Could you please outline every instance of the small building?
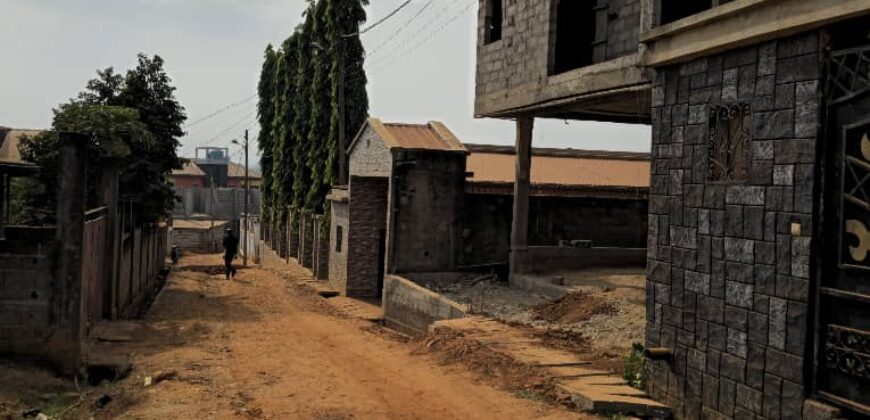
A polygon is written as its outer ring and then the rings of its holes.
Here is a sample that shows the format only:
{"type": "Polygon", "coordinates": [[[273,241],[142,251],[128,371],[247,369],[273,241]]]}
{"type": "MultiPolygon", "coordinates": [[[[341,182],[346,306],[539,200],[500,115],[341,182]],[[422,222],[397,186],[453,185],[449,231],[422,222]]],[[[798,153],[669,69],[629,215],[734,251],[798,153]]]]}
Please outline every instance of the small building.
{"type": "MultiPolygon", "coordinates": [[[[208,188],[212,186],[211,180],[206,172],[195,161],[185,160],[183,167],[172,171],[170,178],[176,188],[208,188]]],[[[245,167],[228,160],[224,163],[225,174],[222,170],[219,179],[225,179],[225,183],[221,185],[215,180],[214,188],[227,188],[242,189],[245,185],[245,167]]],[[[247,176],[251,189],[259,189],[261,182],[261,174],[255,170],[249,169],[247,176]]]]}
{"type": "Polygon", "coordinates": [[[173,185],[177,188],[203,188],[207,186],[206,174],[194,163],[191,161],[185,160],[181,169],[176,169],[171,172],[170,178],[173,185]]]}
{"type": "Polygon", "coordinates": [[[369,118],[348,148],[349,164],[349,184],[347,189],[336,188],[330,195],[332,203],[330,242],[329,277],[331,283],[348,296],[363,297],[379,297],[383,288],[384,273],[450,270],[459,264],[461,253],[461,238],[460,211],[462,204],[466,149],[444,125],[438,122],[417,125],[384,123],[375,118],[369,118]]]}

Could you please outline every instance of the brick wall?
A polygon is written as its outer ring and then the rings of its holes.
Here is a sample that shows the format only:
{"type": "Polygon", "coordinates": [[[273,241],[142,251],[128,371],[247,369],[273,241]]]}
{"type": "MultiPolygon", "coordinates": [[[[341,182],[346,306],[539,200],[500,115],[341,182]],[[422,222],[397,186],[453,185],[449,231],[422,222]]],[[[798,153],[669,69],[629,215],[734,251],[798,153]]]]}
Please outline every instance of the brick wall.
{"type": "Polygon", "coordinates": [[[681,418],[799,418],[805,391],[804,371],[807,360],[807,312],[816,140],[819,123],[819,41],[815,32],[656,70],[653,92],[653,168],[649,217],[646,346],[673,348],[673,363],[655,362],[650,372],[649,391],[653,397],[672,405],[681,418]],[[748,180],[741,183],[715,183],[708,180],[711,106],[745,104],[751,107],[748,180]],[[799,235],[790,235],[792,222],[801,224],[799,235]]]}
{"type": "Polygon", "coordinates": [[[464,195],[465,153],[450,153],[427,151],[397,151],[394,156],[395,164],[393,181],[395,185],[391,190],[397,195],[390,198],[390,208],[394,209],[389,227],[390,257],[390,273],[444,271],[454,270],[457,265],[461,254],[461,227],[462,202],[464,195]]]}
{"type": "Polygon", "coordinates": [[[388,178],[364,177],[352,176],[350,180],[350,199],[348,211],[349,224],[346,244],[347,254],[347,272],[346,295],[356,297],[374,297],[378,295],[378,278],[379,268],[384,262],[379,256],[379,239],[382,231],[386,230],[387,195],[389,182],[388,178]]]}

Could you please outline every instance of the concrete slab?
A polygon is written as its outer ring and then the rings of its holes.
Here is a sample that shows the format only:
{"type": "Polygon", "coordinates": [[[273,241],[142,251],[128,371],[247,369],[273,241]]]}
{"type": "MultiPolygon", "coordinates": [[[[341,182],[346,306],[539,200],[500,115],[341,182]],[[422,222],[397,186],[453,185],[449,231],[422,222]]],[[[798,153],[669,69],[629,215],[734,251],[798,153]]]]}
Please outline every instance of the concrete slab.
{"type": "Polygon", "coordinates": [[[340,296],[327,299],[327,303],[340,311],[352,317],[372,322],[380,322],[384,320],[384,315],[381,306],[374,301],[358,299],[340,296]]]}

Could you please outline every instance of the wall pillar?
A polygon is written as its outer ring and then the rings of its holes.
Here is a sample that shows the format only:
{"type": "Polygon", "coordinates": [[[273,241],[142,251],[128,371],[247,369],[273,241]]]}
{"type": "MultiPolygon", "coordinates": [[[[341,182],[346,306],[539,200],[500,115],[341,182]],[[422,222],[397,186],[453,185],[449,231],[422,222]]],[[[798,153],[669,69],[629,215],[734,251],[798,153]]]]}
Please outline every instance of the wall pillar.
{"type": "Polygon", "coordinates": [[[120,230],[118,214],[119,184],[119,170],[116,162],[108,162],[101,172],[98,201],[99,205],[107,207],[106,234],[107,238],[106,245],[106,269],[107,273],[105,277],[107,283],[104,288],[104,294],[103,317],[107,319],[116,319],[118,315],[118,309],[119,299],[117,295],[120,265],[120,230]]]}
{"type": "Polygon", "coordinates": [[[513,207],[513,217],[511,235],[510,272],[511,278],[522,270],[527,253],[528,221],[531,160],[531,147],[534,119],[526,116],[516,118],[516,170],[513,207]]]}
{"type": "Polygon", "coordinates": [[[63,373],[75,373],[82,363],[82,345],[85,330],[82,300],[82,271],[86,166],[88,137],[78,133],[60,133],[60,162],[58,170],[56,221],[57,257],[54,290],[50,307],[50,321],[56,329],[50,345],[53,359],[63,373]]]}

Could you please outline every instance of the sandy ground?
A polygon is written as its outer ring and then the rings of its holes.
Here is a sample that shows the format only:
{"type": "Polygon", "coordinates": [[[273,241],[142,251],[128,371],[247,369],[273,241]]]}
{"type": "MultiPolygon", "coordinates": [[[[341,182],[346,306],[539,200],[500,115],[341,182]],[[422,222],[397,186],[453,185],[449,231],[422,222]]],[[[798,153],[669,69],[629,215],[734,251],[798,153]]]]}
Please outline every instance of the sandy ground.
{"type": "Polygon", "coordinates": [[[125,380],[85,391],[88,397],[64,416],[70,418],[192,419],[197,418],[335,419],[556,419],[581,417],[577,413],[498,388],[471,373],[460,364],[447,364],[433,356],[413,351],[418,343],[403,341],[363,321],[337,316],[323,300],[297,283],[305,279],[303,272],[286,272],[286,266],[267,266],[242,270],[235,281],[226,281],[218,272],[219,256],[185,256],[145,319],[126,328],[132,339],[95,345],[95,354],[108,348],[117,353],[132,353],[133,371],[125,380]],[[169,378],[145,388],[145,376],[169,378]],[[95,401],[103,394],[111,399],[105,407],[96,408],[95,401]]]}

